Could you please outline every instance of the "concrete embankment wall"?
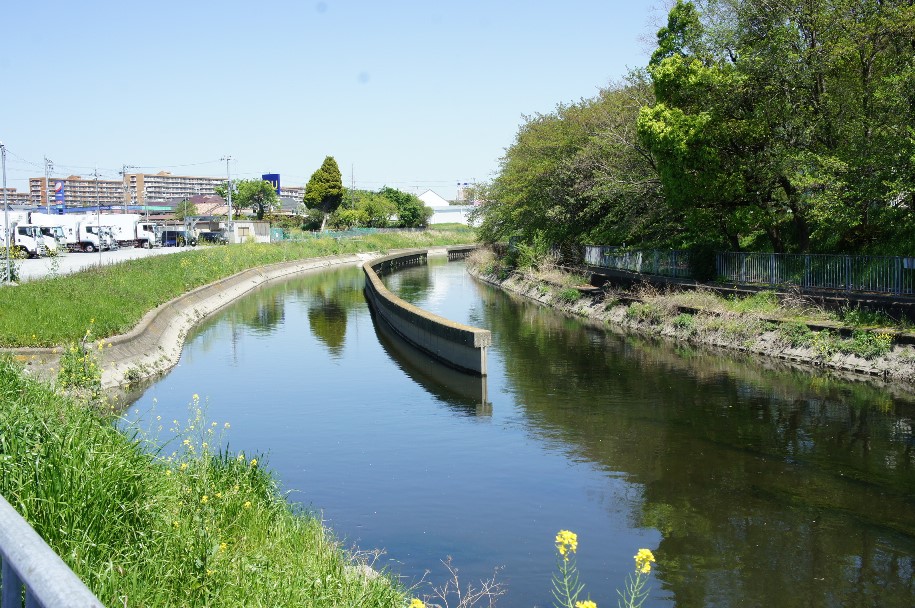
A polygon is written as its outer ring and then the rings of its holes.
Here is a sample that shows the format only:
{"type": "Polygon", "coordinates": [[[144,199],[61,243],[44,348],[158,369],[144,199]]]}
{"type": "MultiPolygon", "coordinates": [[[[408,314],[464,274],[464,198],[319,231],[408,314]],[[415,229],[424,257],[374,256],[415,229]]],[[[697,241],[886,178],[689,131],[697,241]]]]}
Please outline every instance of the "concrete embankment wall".
{"type": "Polygon", "coordinates": [[[362,267],[366,277],[365,293],[375,313],[398,334],[413,345],[439,360],[453,367],[479,375],[487,375],[487,350],[491,343],[490,331],[457,323],[421,309],[397,297],[386,288],[379,276],[405,266],[426,263],[428,251],[416,250],[382,257],[363,263],[362,267]]]}
{"type": "MultiPolygon", "coordinates": [[[[317,271],[334,266],[360,263],[375,254],[344,254],[335,256],[283,262],[246,270],[191,291],[152,310],[128,333],[104,339],[105,348],[99,351],[99,363],[102,369],[102,386],[107,389],[164,373],[178,362],[186,335],[196,323],[268,282],[279,280],[303,273],[317,271]]],[[[61,347],[53,348],[34,348],[0,349],[11,353],[18,359],[24,362],[29,373],[53,381],[59,363],[61,347]]]]}

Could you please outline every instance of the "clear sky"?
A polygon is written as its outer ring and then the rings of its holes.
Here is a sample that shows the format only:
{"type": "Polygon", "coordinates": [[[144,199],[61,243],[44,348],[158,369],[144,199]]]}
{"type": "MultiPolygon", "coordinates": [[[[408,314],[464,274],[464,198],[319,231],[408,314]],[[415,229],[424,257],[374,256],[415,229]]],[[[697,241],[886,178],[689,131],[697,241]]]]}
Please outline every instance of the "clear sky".
{"type": "Polygon", "coordinates": [[[386,184],[417,193],[431,188],[447,199],[454,198],[457,183],[491,179],[525,115],[552,111],[558,103],[593,97],[601,87],[648,62],[647,42],[657,28],[660,2],[653,0],[473,0],[445,2],[409,0],[238,1],[80,2],[54,1],[4,3],[0,35],[0,140],[7,145],[7,185],[26,192],[29,177],[44,175],[43,157],[53,160],[55,176],[90,175],[96,165],[104,179],[116,179],[123,164],[139,166],[135,171],[212,176],[227,173],[223,156],[231,155],[232,178],[252,178],[267,172],[281,173],[282,184],[303,186],[328,154],[338,161],[345,185],[375,190],[386,184]]]}

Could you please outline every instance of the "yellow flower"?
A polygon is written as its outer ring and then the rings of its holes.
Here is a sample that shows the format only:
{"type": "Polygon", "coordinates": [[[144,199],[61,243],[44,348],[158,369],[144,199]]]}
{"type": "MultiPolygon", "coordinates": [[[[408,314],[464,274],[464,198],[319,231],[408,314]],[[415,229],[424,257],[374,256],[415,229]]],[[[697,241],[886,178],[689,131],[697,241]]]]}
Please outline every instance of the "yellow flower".
{"type": "Polygon", "coordinates": [[[195,392],[192,396],[193,401],[199,401],[199,395],[196,393],[195,392]]]}
{"type": "Polygon", "coordinates": [[[651,563],[656,561],[652,553],[649,549],[643,548],[642,547],[634,557],[636,566],[636,571],[646,575],[651,572],[651,563]]]}
{"type": "Polygon", "coordinates": [[[178,528],[180,525],[178,521],[173,521],[173,526],[176,528],[178,528]]]}
{"type": "Polygon", "coordinates": [[[252,459],[250,462],[250,466],[255,467],[257,466],[257,461],[256,459],[252,459]]]}
{"type": "Polygon", "coordinates": [[[93,317],[90,321],[91,324],[94,324],[95,320],[93,317]]]}
{"type": "Polygon", "coordinates": [[[213,575],[215,571],[207,568],[206,573],[209,576],[213,575]]]}
{"type": "Polygon", "coordinates": [[[207,495],[203,495],[201,501],[201,503],[206,504],[208,501],[209,500],[207,495]]]}
{"type": "Polygon", "coordinates": [[[237,457],[237,460],[240,462],[244,460],[245,458],[243,454],[244,453],[239,453],[237,457]]]}
{"type": "Polygon", "coordinates": [[[187,469],[188,468],[188,464],[186,462],[181,464],[180,468],[182,471],[187,469]]]}
{"type": "Polygon", "coordinates": [[[220,492],[215,493],[215,495],[217,499],[222,497],[222,493],[220,492]]]}
{"type": "Polygon", "coordinates": [[[568,553],[575,553],[577,549],[577,535],[571,531],[565,530],[561,530],[556,534],[555,542],[560,555],[564,556],[568,553]]]}
{"type": "Polygon", "coordinates": [[[425,608],[425,606],[424,602],[423,602],[417,598],[413,598],[410,603],[409,608],[425,608]]]}
{"type": "Polygon", "coordinates": [[[166,471],[166,476],[170,476],[172,473],[173,472],[169,469],[167,470],[166,471]]]}
{"type": "Polygon", "coordinates": [[[597,604],[589,599],[585,601],[579,601],[575,603],[575,608],[597,608],[597,604]]]}
{"type": "Polygon", "coordinates": [[[221,543],[220,544],[220,548],[219,546],[220,551],[222,551],[226,550],[227,546],[227,543],[223,542],[221,543]]]}
{"type": "Polygon", "coordinates": [[[202,448],[205,449],[209,448],[208,447],[208,443],[207,442],[203,442],[202,444],[202,448]]]}
{"type": "Polygon", "coordinates": [[[246,501],[244,504],[244,508],[246,509],[250,509],[252,505],[253,504],[249,501],[246,501]]]}

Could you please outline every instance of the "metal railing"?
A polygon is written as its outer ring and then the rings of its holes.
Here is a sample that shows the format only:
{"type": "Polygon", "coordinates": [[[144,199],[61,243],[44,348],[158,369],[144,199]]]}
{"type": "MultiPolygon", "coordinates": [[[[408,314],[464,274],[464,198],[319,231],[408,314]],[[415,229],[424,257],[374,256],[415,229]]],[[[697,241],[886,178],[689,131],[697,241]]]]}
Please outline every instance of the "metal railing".
{"type": "Polygon", "coordinates": [[[915,293],[915,258],[892,256],[754,253],[737,253],[729,252],[716,254],[717,273],[722,280],[745,284],[782,285],[791,285],[808,288],[904,295],[915,293]]]}
{"type": "MultiPolygon", "coordinates": [[[[820,289],[902,295],[915,295],[915,258],[893,256],[718,252],[716,256],[716,274],[719,281],[747,285],[785,286],[789,285],[809,289],[820,289]]],[[[617,247],[587,246],[585,250],[585,263],[594,267],[624,270],[632,272],[680,278],[690,278],[689,256],[687,251],[634,250],[622,251],[617,247]]]]}
{"type": "Polygon", "coordinates": [[[641,250],[621,251],[618,247],[596,246],[585,246],[584,256],[586,264],[597,267],[625,270],[632,272],[682,278],[690,278],[689,254],[685,251],[671,250],[641,250]]]}
{"type": "Polygon", "coordinates": [[[0,559],[2,566],[0,573],[0,608],[22,608],[24,599],[25,608],[94,608],[104,606],[85,585],[4,498],[0,495],[0,559]]]}

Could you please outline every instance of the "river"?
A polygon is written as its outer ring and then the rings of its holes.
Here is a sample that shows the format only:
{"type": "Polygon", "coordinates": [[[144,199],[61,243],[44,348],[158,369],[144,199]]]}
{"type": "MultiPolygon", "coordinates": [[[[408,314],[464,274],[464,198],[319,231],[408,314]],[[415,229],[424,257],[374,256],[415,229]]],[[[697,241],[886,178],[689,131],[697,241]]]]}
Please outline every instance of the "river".
{"type": "Polygon", "coordinates": [[[483,382],[430,362],[377,325],[364,300],[359,268],[331,270],[266,287],[201,324],[188,340],[178,367],[145,391],[127,415],[152,428],[155,418],[187,420],[192,394],[200,394],[212,421],[232,423],[227,440],[231,449],[262,453],[291,499],[316,510],[347,546],[386,550],[376,564],[401,575],[408,584],[423,580],[440,585],[447,575],[440,561],[451,555],[464,586],[496,574],[508,589],[498,606],[548,606],[556,556],[552,539],[561,528],[578,533],[577,561],[585,591],[601,607],[614,605],[640,547],[652,549],[658,561],[649,581],[648,606],[915,606],[915,401],[861,382],[845,382],[755,358],[746,358],[600,329],[481,284],[466,274],[463,264],[431,259],[430,266],[405,269],[384,279],[402,298],[449,318],[493,331],[488,376],[483,382]]]}

